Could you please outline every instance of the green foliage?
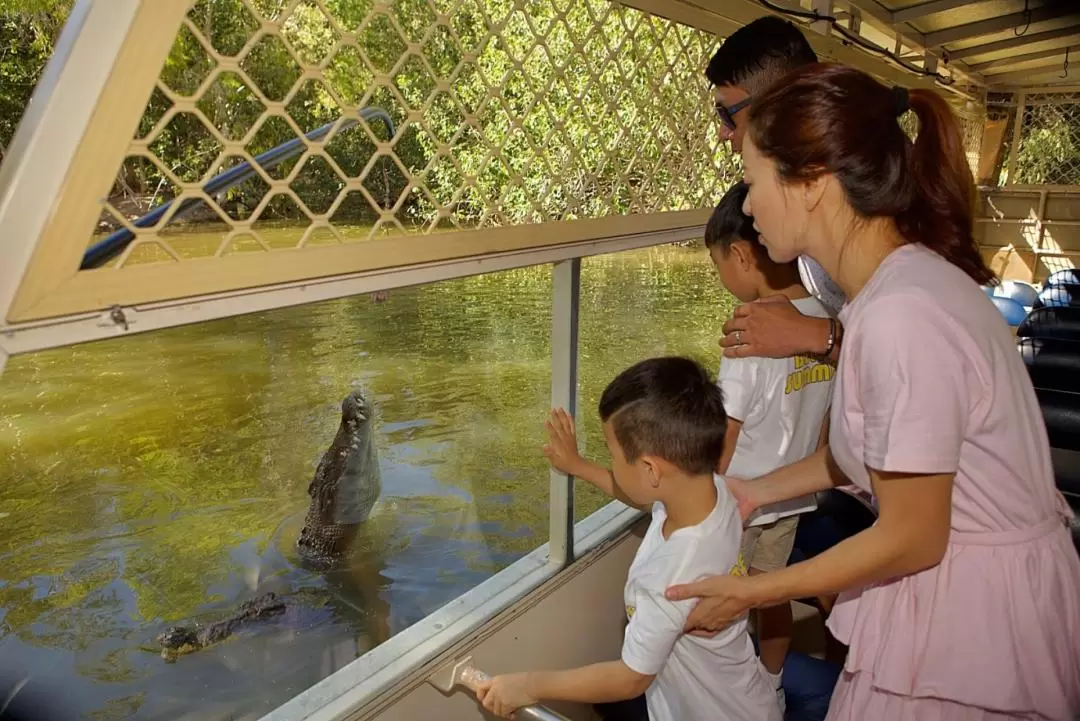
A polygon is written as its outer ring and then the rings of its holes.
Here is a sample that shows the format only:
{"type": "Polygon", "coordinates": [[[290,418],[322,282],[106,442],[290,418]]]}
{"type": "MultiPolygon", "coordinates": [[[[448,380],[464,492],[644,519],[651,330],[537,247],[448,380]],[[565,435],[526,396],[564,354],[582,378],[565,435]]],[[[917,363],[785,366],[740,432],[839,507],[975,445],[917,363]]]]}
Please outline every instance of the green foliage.
{"type": "MultiPolygon", "coordinates": [[[[1080,185],[1080,104],[1074,100],[1069,104],[1050,104],[1043,102],[1025,109],[1017,165],[1017,177],[1014,182],[1020,184],[1080,185]]],[[[1040,96],[1035,96],[1039,101],[1044,99],[1040,96]]]]}
{"type": "MultiPolygon", "coordinates": [[[[201,115],[226,141],[242,142],[249,153],[259,153],[367,105],[388,111],[399,131],[390,139],[381,123],[337,131],[324,145],[330,163],[291,183],[306,207],[274,205],[273,218],[297,220],[328,212],[347,178],[360,178],[362,186],[332,214],[335,224],[375,227],[388,209],[403,228],[496,225],[709,206],[733,171],[732,159],[717,140],[701,72],[715,41],[706,34],[602,0],[572,3],[561,19],[552,0],[438,0],[398,0],[386,11],[375,12],[371,0],[333,0],[320,5],[304,0],[285,16],[283,0],[197,0],[177,34],[137,133],[148,138],[157,163],[127,163],[120,171],[112,197],[153,195],[156,204],[178,193],[168,174],[183,182],[198,182],[242,160],[222,157],[222,144],[194,113],[184,110],[161,127],[159,121],[172,104],[165,91],[194,101],[201,115]],[[219,71],[211,52],[238,60],[239,70],[219,71]],[[262,19],[280,24],[278,32],[261,33],[262,19]],[[284,103],[284,115],[265,114],[270,103],[284,103]],[[375,141],[392,141],[392,154],[377,151],[375,141]],[[318,72],[319,80],[299,80],[305,70],[318,72]],[[347,31],[356,41],[340,42],[347,31]]],[[[28,89],[37,78],[70,0],[23,2],[37,14],[17,14],[4,19],[34,43],[20,42],[21,57],[5,60],[5,78],[19,76],[28,89]]],[[[267,189],[258,183],[232,189],[219,203],[234,218],[234,208],[255,209],[267,189]]],[[[15,101],[0,120],[0,145],[9,139],[26,98],[15,101]]],[[[300,161],[294,160],[270,175],[283,179],[300,161]]]]}
{"type": "Polygon", "coordinates": [[[0,118],[0,160],[4,157],[23,112],[27,107],[34,88],[39,80],[72,5],[75,0],[5,0],[0,10],[0,118]]]}

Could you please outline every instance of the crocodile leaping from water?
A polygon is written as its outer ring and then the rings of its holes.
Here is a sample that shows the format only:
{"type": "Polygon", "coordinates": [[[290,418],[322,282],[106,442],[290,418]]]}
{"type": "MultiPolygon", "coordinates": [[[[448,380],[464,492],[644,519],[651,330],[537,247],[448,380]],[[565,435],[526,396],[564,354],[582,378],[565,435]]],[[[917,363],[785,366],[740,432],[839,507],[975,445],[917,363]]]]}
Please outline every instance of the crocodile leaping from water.
{"type": "Polygon", "coordinates": [[[360,392],[354,391],[342,401],[342,419],[334,441],[322,457],[308,490],[311,501],[297,543],[300,556],[308,567],[325,570],[338,564],[348,555],[360,525],[366,521],[381,491],[379,466],[374,437],[371,406],[360,392]]]}
{"type": "MultiPolygon", "coordinates": [[[[314,570],[325,571],[337,566],[348,557],[360,526],[367,520],[381,492],[381,482],[372,419],[372,407],[360,391],[353,391],[341,403],[341,422],[334,440],[323,456],[308,487],[310,502],[296,545],[303,565],[314,570]]],[[[156,637],[162,648],[162,657],[169,661],[224,640],[246,623],[282,613],[288,603],[272,592],[242,603],[238,611],[227,619],[204,626],[175,626],[156,637]]]]}

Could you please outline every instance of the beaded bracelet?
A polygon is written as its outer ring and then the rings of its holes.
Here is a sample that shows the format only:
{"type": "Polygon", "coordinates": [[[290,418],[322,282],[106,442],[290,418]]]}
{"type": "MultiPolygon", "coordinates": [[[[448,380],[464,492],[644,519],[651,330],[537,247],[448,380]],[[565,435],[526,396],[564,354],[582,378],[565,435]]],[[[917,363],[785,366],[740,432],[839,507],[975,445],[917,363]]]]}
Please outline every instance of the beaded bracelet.
{"type": "Polygon", "coordinates": [[[829,331],[826,348],[823,354],[826,358],[830,356],[836,344],[837,336],[838,324],[835,318],[829,317],[829,331]]]}

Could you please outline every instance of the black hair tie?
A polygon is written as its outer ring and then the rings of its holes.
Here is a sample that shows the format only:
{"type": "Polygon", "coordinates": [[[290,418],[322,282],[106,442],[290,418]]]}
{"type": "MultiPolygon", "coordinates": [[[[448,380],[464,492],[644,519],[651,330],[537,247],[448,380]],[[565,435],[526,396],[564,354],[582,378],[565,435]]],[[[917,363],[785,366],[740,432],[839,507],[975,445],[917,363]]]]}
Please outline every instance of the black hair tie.
{"type": "Polygon", "coordinates": [[[896,118],[902,115],[910,108],[909,101],[909,93],[908,89],[901,86],[893,86],[892,91],[894,102],[894,109],[896,118]]]}

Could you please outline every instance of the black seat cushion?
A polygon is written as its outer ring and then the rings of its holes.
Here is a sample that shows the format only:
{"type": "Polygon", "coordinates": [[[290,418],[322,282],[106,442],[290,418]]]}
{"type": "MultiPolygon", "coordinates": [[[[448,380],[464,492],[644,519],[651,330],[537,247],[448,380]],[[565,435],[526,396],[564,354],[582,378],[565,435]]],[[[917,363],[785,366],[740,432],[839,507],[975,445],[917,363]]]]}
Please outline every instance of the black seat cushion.
{"type": "Polygon", "coordinates": [[[1035,391],[1043,414],[1051,447],[1071,451],[1080,451],[1080,393],[1035,387],[1035,391]]]}
{"type": "Polygon", "coordinates": [[[1017,343],[1019,351],[1027,367],[1032,382],[1035,387],[1056,390],[1076,392],[1080,391],[1080,342],[1055,338],[1020,338],[1017,343]]]}
{"type": "Polygon", "coordinates": [[[1080,504],[1080,452],[1056,448],[1051,448],[1051,458],[1057,487],[1065,495],[1071,506],[1075,508],[1080,504]]]}
{"type": "Polygon", "coordinates": [[[1080,341],[1080,307],[1060,306],[1035,309],[1022,321],[1017,330],[1017,337],[1022,338],[1032,337],[1039,338],[1055,338],[1067,340],[1080,341]]]}
{"type": "Polygon", "coordinates": [[[1060,284],[1047,287],[1040,292],[1032,307],[1035,308],[1065,306],[1075,307],[1080,306],[1080,284],[1060,284]]]}
{"type": "Polygon", "coordinates": [[[1080,269],[1076,268],[1058,270],[1050,275],[1044,283],[1043,288],[1061,284],[1080,284],[1080,269]]]}

